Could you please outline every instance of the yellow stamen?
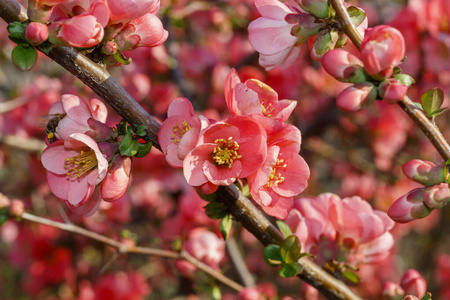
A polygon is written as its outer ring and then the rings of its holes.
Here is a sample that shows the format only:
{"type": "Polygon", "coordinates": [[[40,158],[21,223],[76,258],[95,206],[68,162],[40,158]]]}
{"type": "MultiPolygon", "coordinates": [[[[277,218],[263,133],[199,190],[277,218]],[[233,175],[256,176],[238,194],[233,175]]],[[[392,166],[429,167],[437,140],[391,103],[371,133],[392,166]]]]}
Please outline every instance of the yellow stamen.
{"type": "Polygon", "coordinates": [[[228,140],[224,139],[217,139],[213,142],[218,145],[211,154],[213,158],[214,162],[218,166],[222,166],[230,168],[232,167],[234,161],[241,158],[243,156],[238,154],[239,143],[233,142],[232,137],[229,137],[228,140]]]}
{"type": "Polygon", "coordinates": [[[260,99],[260,103],[262,110],[262,114],[267,117],[271,118],[272,117],[272,113],[273,111],[274,113],[275,109],[272,105],[272,103],[266,104],[266,100],[264,99],[260,99]]]}
{"type": "Polygon", "coordinates": [[[274,167],[273,165],[271,172],[269,176],[269,179],[266,184],[267,187],[278,186],[278,184],[282,183],[285,179],[279,171],[281,169],[285,169],[287,166],[287,164],[283,164],[284,160],[282,159],[278,159],[274,167]]]}
{"type": "Polygon", "coordinates": [[[186,120],[183,120],[182,125],[181,127],[177,121],[176,126],[173,127],[173,133],[171,136],[175,144],[179,144],[180,141],[184,134],[190,130],[191,128],[191,126],[187,124],[186,120]]]}
{"type": "Polygon", "coordinates": [[[90,150],[86,151],[81,151],[81,153],[75,156],[70,158],[66,158],[64,163],[64,167],[67,171],[66,175],[72,178],[77,176],[78,178],[82,176],[87,172],[97,167],[98,163],[94,150],[90,150]]]}

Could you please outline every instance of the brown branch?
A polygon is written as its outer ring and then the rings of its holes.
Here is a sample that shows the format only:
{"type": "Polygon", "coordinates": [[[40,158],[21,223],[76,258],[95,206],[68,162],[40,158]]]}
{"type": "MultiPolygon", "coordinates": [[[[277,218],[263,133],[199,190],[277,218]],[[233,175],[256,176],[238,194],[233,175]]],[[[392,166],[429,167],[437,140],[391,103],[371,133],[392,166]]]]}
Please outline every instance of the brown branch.
{"type": "MultiPolygon", "coordinates": [[[[423,111],[419,109],[409,97],[405,96],[399,104],[399,105],[416,124],[428,138],[434,147],[445,161],[450,159],[450,146],[436,125],[430,121],[430,119],[425,115],[423,111]]],[[[359,49],[362,41],[362,38],[354,25],[351,21],[342,0],[330,0],[335,10],[344,32],[359,49]]]]}
{"type": "Polygon", "coordinates": [[[183,259],[191,263],[204,272],[226,285],[237,291],[241,291],[244,287],[237,283],[193,257],[185,251],[177,252],[152,248],[146,247],[134,246],[127,244],[118,242],[118,241],[96,233],[77,226],[70,223],[70,224],[53,221],[45,218],[39,217],[29,213],[24,212],[21,216],[22,219],[33,222],[46,225],[83,236],[110,246],[117,249],[119,254],[132,253],[139,254],[162,257],[172,259],[183,259]]]}
{"type": "MultiPolygon", "coordinates": [[[[56,46],[47,55],[81,80],[106,102],[110,105],[129,123],[134,126],[145,125],[148,133],[144,139],[152,141],[154,146],[161,150],[157,139],[157,135],[160,125],[112,78],[108,72],[72,48],[56,46]]],[[[232,185],[228,187],[221,186],[215,194],[218,200],[226,204],[235,218],[264,245],[281,243],[282,239],[281,234],[253,204],[240,192],[236,186],[232,185]]],[[[352,290],[339,280],[333,277],[310,260],[304,256],[299,262],[303,267],[302,272],[297,276],[314,287],[330,299],[338,299],[359,300],[360,298],[354,294],[352,290]]],[[[17,9],[18,5],[14,0],[0,0],[0,16],[8,22],[19,21],[25,21],[17,14],[24,9],[17,9]]],[[[140,251],[144,252],[147,250],[136,247],[140,251]]],[[[128,253],[133,251],[127,248],[128,253]]]]}

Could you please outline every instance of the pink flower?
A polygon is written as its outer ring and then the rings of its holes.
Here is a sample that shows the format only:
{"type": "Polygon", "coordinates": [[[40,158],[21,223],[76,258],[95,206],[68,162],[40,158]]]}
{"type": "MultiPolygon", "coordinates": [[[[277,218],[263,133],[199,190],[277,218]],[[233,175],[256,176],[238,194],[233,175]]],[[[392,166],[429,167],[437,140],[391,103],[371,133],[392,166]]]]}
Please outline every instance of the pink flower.
{"type": "Polygon", "coordinates": [[[355,112],[361,110],[369,105],[375,101],[377,94],[377,90],[374,84],[370,82],[362,82],[351,86],[343,90],[338,96],[336,100],[337,101],[337,105],[341,110],[349,112],[355,112]]]}
{"type": "Polygon", "coordinates": [[[188,153],[190,151],[196,146],[200,133],[209,123],[207,119],[201,116],[196,116],[194,110],[190,101],[185,98],[176,98],[171,103],[168,110],[168,118],[163,123],[158,133],[158,139],[163,152],[166,156],[167,162],[172,166],[178,168],[182,168],[184,159],[188,153]]]}
{"type": "Polygon", "coordinates": [[[131,165],[131,161],[130,157],[123,157],[117,154],[113,159],[107,173],[105,178],[102,182],[101,187],[101,198],[106,201],[115,201],[121,198],[125,193],[128,187],[130,180],[131,165]]]}
{"type": "Polygon", "coordinates": [[[378,79],[385,79],[391,77],[393,72],[393,68],[399,64],[405,55],[405,43],[402,34],[395,28],[384,25],[380,25],[366,30],[366,33],[361,45],[361,58],[364,63],[364,67],[368,74],[378,79]]]}
{"type": "Polygon", "coordinates": [[[350,82],[355,83],[365,81],[366,77],[363,73],[364,64],[359,58],[349,52],[342,49],[334,49],[326,53],[321,60],[323,68],[332,76],[338,80],[344,82],[350,82]]]}
{"type": "Polygon", "coordinates": [[[132,0],[134,1],[126,0],[107,0],[109,8],[110,16],[109,24],[113,24],[120,23],[125,24],[132,20],[136,19],[148,13],[156,14],[158,12],[160,5],[160,0],[132,0]]]}
{"type": "Polygon", "coordinates": [[[114,152],[118,146],[106,143],[98,145],[92,138],[84,134],[75,133],[65,139],[65,141],[58,141],[52,144],[44,150],[41,159],[43,165],[48,171],[47,178],[50,189],[55,196],[66,201],[67,205],[76,209],[87,204],[95,203],[89,212],[97,206],[100,200],[100,194],[99,190],[95,193],[96,188],[104,179],[107,174],[108,166],[108,159],[114,152]],[[96,201],[89,201],[92,197],[96,201]]]}
{"type": "Polygon", "coordinates": [[[48,39],[48,30],[47,26],[41,23],[34,22],[30,22],[25,29],[23,33],[24,36],[27,41],[31,44],[35,46],[39,45],[48,39]]]}
{"type": "Polygon", "coordinates": [[[168,38],[168,32],[163,27],[162,23],[158,17],[151,13],[148,13],[136,19],[135,19],[128,23],[118,34],[114,39],[120,51],[128,50],[132,50],[138,47],[154,47],[163,43],[168,38]]]}
{"type": "Polygon", "coordinates": [[[184,245],[185,250],[191,255],[214,269],[218,269],[220,261],[222,260],[225,254],[225,244],[224,240],[220,239],[215,233],[208,231],[206,228],[200,227],[190,230],[188,239],[184,245]]]}
{"type": "Polygon", "coordinates": [[[294,63],[300,56],[301,52],[301,46],[297,46],[298,38],[290,33],[296,22],[289,23],[285,20],[289,15],[297,13],[301,11],[288,6],[277,0],[255,0],[255,4],[262,17],[251,22],[248,28],[249,34],[249,41],[256,51],[260,52],[259,64],[269,71],[279,66],[283,69],[288,67],[294,63]]]}
{"type": "Polygon", "coordinates": [[[285,122],[289,117],[296,106],[296,101],[292,100],[278,100],[278,94],[269,86],[256,79],[248,79],[242,84],[235,69],[232,69],[227,76],[224,89],[225,97],[228,108],[232,115],[247,115],[256,114],[263,115],[278,121],[285,122]]]}
{"type": "Polygon", "coordinates": [[[267,150],[266,141],[266,134],[263,128],[259,124],[249,117],[243,116],[233,116],[221,122],[216,123],[207,127],[199,139],[197,146],[191,151],[186,156],[183,163],[183,169],[186,180],[190,185],[197,186],[208,184],[208,192],[214,192],[218,185],[229,185],[239,178],[245,178],[257,171],[264,161],[266,157],[267,150]]]}
{"type": "Polygon", "coordinates": [[[401,280],[400,284],[403,289],[404,289],[406,295],[407,294],[411,294],[421,298],[426,294],[427,289],[427,285],[425,279],[421,276],[419,272],[413,269],[409,269],[409,270],[405,272],[401,280]]]}

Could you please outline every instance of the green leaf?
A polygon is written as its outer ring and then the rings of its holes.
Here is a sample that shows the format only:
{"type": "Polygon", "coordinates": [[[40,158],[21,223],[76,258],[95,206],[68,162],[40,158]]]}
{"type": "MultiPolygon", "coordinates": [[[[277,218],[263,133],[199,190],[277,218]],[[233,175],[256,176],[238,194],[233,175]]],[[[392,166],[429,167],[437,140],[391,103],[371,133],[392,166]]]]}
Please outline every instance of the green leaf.
{"type": "Polygon", "coordinates": [[[264,248],[263,253],[263,257],[267,264],[271,266],[278,266],[282,264],[282,259],[280,251],[280,246],[275,244],[270,244],[264,248]]]}
{"type": "Polygon", "coordinates": [[[8,219],[8,216],[5,214],[1,214],[0,217],[0,226],[4,224],[8,219]]]}
{"type": "Polygon", "coordinates": [[[126,135],[127,133],[127,125],[128,125],[126,121],[122,119],[119,123],[118,125],[117,123],[117,128],[120,134],[122,135],[126,135]]]}
{"type": "Polygon", "coordinates": [[[211,287],[211,299],[215,300],[219,300],[223,298],[222,297],[221,291],[219,287],[220,286],[214,285],[212,286],[211,287]]]}
{"type": "Polygon", "coordinates": [[[124,65],[127,65],[131,63],[133,59],[125,57],[120,51],[117,51],[113,56],[118,62],[124,65]]]}
{"type": "Polygon", "coordinates": [[[139,149],[139,143],[137,140],[133,139],[132,134],[129,133],[124,136],[119,146],[119,150],[121,154],[122,155],[131,157],[132,156],[136,155],[139,149]]]}
{"type": "Polygon", "coordinates": [[[433,118],[443,113],[447,108],[448,107],[442,107],[444,108],[439,108],[439,109],[433,112],[431,117],[433,117],[433,118]]]}
{"type": "Polygon", "coordinates": [[[297,236],[293,235],[290,235],[285,239],[281,245],[280,252],[282,257],[282,261],[287,264],[294,263],[292,262],[297,262],[300,257],[300,253],[301,247],[300,241],[297,236]]]}
{"type": "Polygon", "coordinates": [[[229,214],[227,215],[221,219],[219,227],[219,231],[220,231],[225,241],[228,238],[232,227],[232,216],[233,215],[229,214]]]}
{"type": "Polygon", "coordinates": [[[366,16],[366,13],[360,9],[354,6],[351,6],[347,8],[347,12],[348,12],[353,24],[355,25],[355,27],[359,26],[364,20],[366,16]]]}
{"type": "Polygon", "coordinates": [[[139,147],[137,152],[134,156],[138,158],[141,158],[147,155],[150,151],[152,147],[152,142],[148,142],[146,143],[139,143],[139,147]]]}
{"type": "Polygon", "coordinates": [[[349,270],[342,272],[342,275],[351,282],[357,284],[360,282],[360,278],[359,278],[358,274],[352,271],[347,271],[349,270]]]}
{"type": "Polygon", "coordinates": [[[218,202],[210,202],[205,207],[204,206],[206,215],[212,219],[221,219],[225,217],[228,213],[225,206],[222,203],[218,202]]]}
{"type": "Polygon", "coordinates": [[[279,270],[278,273],[279,276],[284,277],[292,277],[298,274],[302,271],[302,267],[298,262],[294,262],[282,266],[279,270]]]}
{"type": "Polygon", "coordinates": [[[410,75],[404,74],[397,74],[393,77],[396,79],[401,83],[409,87],[413,84],[415,83],[415,81],[410,75]]]}
{"type": "Polygon", "coordinates": [[[45,42],[43,43],[42,44],[38,46],[39,50],[46,54],[47,56],[52,48],[52,44],[48,42],[45,42]]]}
{"type": "Polygon", "coordinates": [[[441,106],[443,102],[444,96],[443,92],[441,89],[437,88],[432,88],[424,93],[421,97],[421,103],[425,113],[426,113],[428,117],[432,117],[434,112],[438,110],[441,106]]]}
{"type": "Polygon", "coordinates": [[[143,125],[139,125],[136,130],[136,134],[141,137],[146,136],[147,132],[146,131],[146,127],[143,125]]]}
{"type": "Polygon", "coordinates": [[[13,64],[23,71],[27,71],[31,69],[35,64],[37,60],[37,51],[33,47],[28,44],[19,44],[13,49],[12,54],[12,60],[13,64]]]}
{"type": "Polygon", "coordinates": [[[26,25],[16,21],[17,22],[10,23],[7,28],[9,35],[8,34],[9,39],[17,44],[23,43],[25,40],[22,35],[24,30],[25,30],[26,25]]]}
{"type": "Polygon", "coordinates": [[[293,234],[292,233],[292,232],[288,225],[284,222],[280,220],[277,220],[276,223],[280,230],[283,234],[285,238],[293,234]]]}
{"type": "Polygon", "coordinates": [[[426,292],[428,293],[422,298],[420,299],[423,300],[432,300],[432,294],[430,292],[426,292]]]}

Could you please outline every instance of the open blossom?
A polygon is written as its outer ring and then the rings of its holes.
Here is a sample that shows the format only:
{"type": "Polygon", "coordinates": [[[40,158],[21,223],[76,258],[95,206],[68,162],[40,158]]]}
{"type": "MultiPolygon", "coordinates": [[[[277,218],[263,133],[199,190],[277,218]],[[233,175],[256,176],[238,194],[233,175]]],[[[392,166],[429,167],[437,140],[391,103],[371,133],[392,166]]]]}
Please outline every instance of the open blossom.
{"type": "Polygon", "coordinates": [[[190,151],[196,146],[201,130],[209,125],[209,121],[202,116],[196,116],[194,110],[190,101],[185,98],[176,98],[171,103],[168,110],[168,118],[163,123],[158,133],[158,139],[161,146],[162,150],[166,157],[167,162],[172,166],[178,168],[182,168],[184,159],[188,153],[190,151]]]}
{"type": "Polygon", "coordinates": [[[242,84],[235,69],[232,69],[227,76],[224,89],[225,97],[228,108],[232,115],[245,115],[258,114],[283,122],[287,120],[296,106],[297,101],[291,100],[278,100],[278,94],[269,86],[256,79],[248,79],[242,84]]]}
{"type": "Polygon", "coordinates": [[[109,23],[112,24],[120,23],[125,24],[132,20],[136,19],[148,13],[156,14],[158,12],[160,5],[160,0],[139,0],[135,1],[123,0],[107,0],[110,14],[110,18],[109,23]]]}
{"type": "Polygon", "coordinates": [[[379,262],[388,256],[394,242],[393,238],[389,231],[394,224],[385,213],[372,209],[369,203],[357,196],[341,199],[336,195],[329,193],[321,194],[316,198],[300,198],[295,201],[294,208],[286,221],[300,240],[304,250],[317,256],[318,263],[323,264],[336,258],[343,259],[352,264],[379,262]]]}
{"type": "Polygon", "coordinates": [[[211,125],[207,127],[200,137],[197,146],[191,151],[186,156],[183,163],[183,169],[186,180],[190,185],[197,186],[206,185],[207,190],[203,189],[204,192],[212,193],[217,189],[218,185],[231,185],[237,178],[245,178],[257,171],[264,161],[266,157],[267,150],[266,139],[266,132],[258,123],[249,117],[243,116],[234,116],[211,125]]]}

